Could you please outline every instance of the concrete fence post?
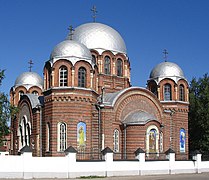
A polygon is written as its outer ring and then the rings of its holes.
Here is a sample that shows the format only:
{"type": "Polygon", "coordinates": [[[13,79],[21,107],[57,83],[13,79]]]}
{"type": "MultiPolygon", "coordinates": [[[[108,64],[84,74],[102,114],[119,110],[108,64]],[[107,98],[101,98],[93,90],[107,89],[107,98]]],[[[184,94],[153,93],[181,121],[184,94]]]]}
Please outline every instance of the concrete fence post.
{"type": "Polygon", "coordinates": [[[201,159],[202,155],[197,149],[195,152],[194,150],[194,153],[192,157],[193,161],[194,159],[196,173],[201,173],[201,161],[202,163],[201,159]]]}
{"type": "Polygon", "coordinates": [[[138,159],[139,161],[139,175],[143,175],[143,169],[145,161],[145,151],[143,149],[139,148],[135,151],[135,159],[138,159]]]}
{"type": "Polygon", "coordinates": [[[105,160],[106,164],[106,170],[105,174],[108,178],[108,176],[113,176],[112,170],[113,166],[113,151],[108,147],[107,147],[101,151],[102,155],[102,159],[105,160]]]}
{"type": "Polygon", "coordinates": [[[23,147],[20,151],[20,153],[23,158],[23,178],[26,179],[32,179],[33,177],[33,173],[31,167],[32,167],[31,164],[32,162],[33,164],[32,159],[32,149],[28,146],[27,145],[23,147]]]}
{"type": "Polygon", "coordinates": [[[75,167],[76,161],[76,157],[77,151],[71,146],[70,146],[64,151],[67,159],[67,178],[74,178],[77,176],[73,175],[73,172],[75,172],[76,165],[75,167]]]}
{"type": "Polygon", "coordinates": [[[166,157],[169,161],[169,174],[175,174],[175,151],[170,148],[165,152],[166,156],[166,157]]]}

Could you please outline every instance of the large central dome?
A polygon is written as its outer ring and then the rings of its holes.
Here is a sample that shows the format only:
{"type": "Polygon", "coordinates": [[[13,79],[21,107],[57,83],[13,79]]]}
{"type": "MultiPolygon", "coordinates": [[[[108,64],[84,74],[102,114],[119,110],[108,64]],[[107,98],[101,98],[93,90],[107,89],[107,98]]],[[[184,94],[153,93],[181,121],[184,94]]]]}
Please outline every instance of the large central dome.
{"type": "MultiPolygon", "coordinates": [[[[83,44],[89,48],[89,49],[93,49],[110,50],[114,52],[125,53],[126,55],[126,46],[124,41],[120,34],[115,30],[109,26],[99,23],[88,23],[81,25],[76,28],[73,36],[73,40],[77,41],[83,44]]],[[[69,36],[68,39],[70,38],[69,36]]]]}

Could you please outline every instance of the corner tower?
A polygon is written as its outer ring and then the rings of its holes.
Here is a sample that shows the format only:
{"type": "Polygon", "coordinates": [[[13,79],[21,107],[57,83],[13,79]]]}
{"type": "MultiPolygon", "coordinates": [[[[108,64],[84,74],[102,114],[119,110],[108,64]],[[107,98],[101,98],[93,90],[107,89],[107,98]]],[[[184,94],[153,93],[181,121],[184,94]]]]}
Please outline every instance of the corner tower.
{"type": "Polygon", "coordinates": [[[166,115],[166,119],[164,126],[167,130],[167,141],[166,139],[167,144],[166,146],[170,148],[175,149],[176,153],[182,158],[182,155],[186,155],[188,152],[188,121],[189,99],[188,95],[189,93],[189,86],[187,81],[181,68],[177,64],[170,62],[165,61],[155,66],[152,70],[150,74],[147,87],[151,92],[155,94],[160,101],[166,115]]]}

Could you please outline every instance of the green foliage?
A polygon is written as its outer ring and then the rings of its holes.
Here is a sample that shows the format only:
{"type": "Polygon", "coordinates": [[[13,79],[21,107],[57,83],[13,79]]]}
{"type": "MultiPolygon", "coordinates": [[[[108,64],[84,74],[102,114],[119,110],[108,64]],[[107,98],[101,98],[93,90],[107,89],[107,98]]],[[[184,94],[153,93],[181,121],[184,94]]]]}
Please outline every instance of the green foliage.
{"type": "Polygon", "coordinates": [[[200,77],[197,81],[194,77],[191,82],[190,87],[190,92],[189,96],[190,96],[189,122],[189,126],[190,146],[190,150],[200,150],[204,152],[209,151],[209,78],[208,74],[205,74],[201,79],[200,77]]]}
{"type": "MultiPolygon", "coordinates": [[[[0,143],[1,145],[4,136],[7,135],[8,135],[9,131],[8,122],[12,116],[14,116],[18,113],[18,109],[15,107],[10,105],[9,101],[7,97],[8,96],[1,92],[0,93],[0,143]]],[[[5,76],[4,75],[4,70],[0,70],[0,85],[2,84],[2,80],[3,80],[5,76]]]]}

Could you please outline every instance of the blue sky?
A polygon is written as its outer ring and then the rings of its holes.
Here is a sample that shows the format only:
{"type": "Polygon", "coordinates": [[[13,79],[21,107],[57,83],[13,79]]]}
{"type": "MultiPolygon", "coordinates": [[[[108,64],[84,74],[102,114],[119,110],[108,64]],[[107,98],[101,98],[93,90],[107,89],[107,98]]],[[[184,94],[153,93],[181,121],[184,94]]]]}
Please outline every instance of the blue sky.
{"type": "Polygon", "coordinates": [[[0,69],[6,69],[5,75],[6,75],[0,90],[8,94],[10,89],[14,84],[16,78],[22,73],[28,70],[28,62],[31,58],[34,63],[32,70],[38,73],[42,76],[44,64],[49,58],[51,52],[56,44],[64,40],[68,33],[67,27],[72,24],[74,28],[84,23],[92,22],[92,14],[90,10],[94,4],[98,9],[97,22],[106,24],[117,30],[123,38],[127,47],[127,51],[131,64],[131,85],[136,86],[146,87],[146,82],[153,67],[164,60],[162,51],[166,48],[169,52],[168,57],[168,61],[177,63],[183,70],[186,77],[190,82],[193,77],[199,78],[209,71],[209,0],[109,0],[45,0],[0,0],[0,69]]]}

